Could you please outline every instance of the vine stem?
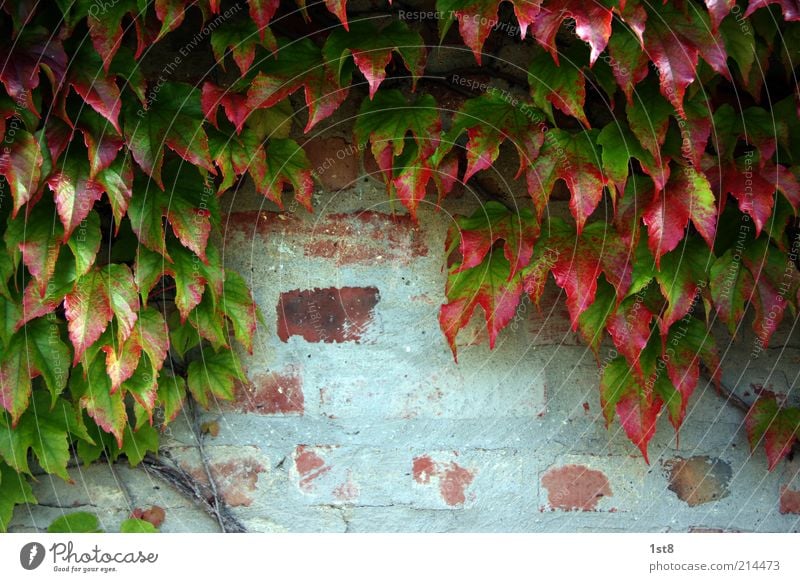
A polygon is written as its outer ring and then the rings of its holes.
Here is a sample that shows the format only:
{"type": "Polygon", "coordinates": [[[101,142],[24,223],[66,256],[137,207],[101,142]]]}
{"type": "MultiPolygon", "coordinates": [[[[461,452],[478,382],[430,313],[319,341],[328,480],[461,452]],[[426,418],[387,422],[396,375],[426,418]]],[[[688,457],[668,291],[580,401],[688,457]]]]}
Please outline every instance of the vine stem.
{"type": "Polygon", "coordinates": [[[193,398],[189,397],[186,404],[191,408],[192,418],[192,428],[197,443],[202,465],[204,469],[214,501],[213,506],[215,516],[223,533],[227,533],[225,521],[221,518],[220,507],[224,502],[220,497],[217,486],[210,467],[210,463],[205,451],[203,442],[204,438],[200,425],[200,419],[196,404],[193,398]]]}

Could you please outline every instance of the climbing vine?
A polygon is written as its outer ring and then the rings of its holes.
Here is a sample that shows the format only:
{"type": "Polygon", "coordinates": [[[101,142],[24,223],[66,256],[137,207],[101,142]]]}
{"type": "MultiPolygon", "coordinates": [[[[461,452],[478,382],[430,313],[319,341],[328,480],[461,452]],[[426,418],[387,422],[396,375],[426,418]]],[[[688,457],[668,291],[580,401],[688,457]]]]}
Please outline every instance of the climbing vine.
{"type": "MultiPolygon", "coordinates": [[[[746,323],[754,328],[754,354],[766,349],[777,327],[800,301],[797,230],[800,108],[794,58],[800,37],[800,12],[790,0],[680,0],[651,3],[637,0],[440,0],[416,4],[369,2],[349,8],[343,0],[312,3],[271,0],[55,0],[57,8],[32,0],[3,3],[0,13],[0,224],[0,530],[7,527],[15,504],[33,503],[33,464],[64,479],[73,454],[82,462],[124,456],[134,466],[158,450],[159,430],[176,418],[189,396],[200,405],[233,397],[235,382],[245,380],[238,357],[251,350],[259,316],[245,279],[221,265],[219,196],[248,179],[258,193],[280,206],[286,193],[311,212],[314,172],[291,127],[298,122],[306,134],[350,98],[361,100],[353,138],[374,157],[387,191],[415,219],[424,198],[446,198],[458,182],[468,183],[493,168],[504,148],[515,153],[531,204],[513,209],[494,201],[459,221],[446,239],[449,273],[438,321],[456,358],[456,336],[481,306],[491,344],[514,317],[525,294],[537,305],[549,276],[564,290],[572,326],[596,354],[601,371],[600,398],[607,424],[617,419],[644,457],[662,412],[678,430],[703,367],[719,386],[721,364],[710,328],[719,321],[735,336],[746,323]],[[428,75],[430,53],[460,46],[473,54],[471,75],[428,75]],[[514,36],[527,62],[510,73],[492,50],[499,36],[514,36]],[[455,111],[439,104],[433,86],[472,93],[455,111]],[[559,219],[549,213],[551,195],[565,185],[570,215],[559,219]],[[187,64],[202,54],[213,55],[208,72],[187,78],[187,64]],[[614,344],[613,358],[600,358],[602,342],[614,344]]],[[[764,442],[770,469],[789,453],[800,429],[800,411],[773,396],[761,396],[747,412],[746,427],[753,448],[764,442]]]]}

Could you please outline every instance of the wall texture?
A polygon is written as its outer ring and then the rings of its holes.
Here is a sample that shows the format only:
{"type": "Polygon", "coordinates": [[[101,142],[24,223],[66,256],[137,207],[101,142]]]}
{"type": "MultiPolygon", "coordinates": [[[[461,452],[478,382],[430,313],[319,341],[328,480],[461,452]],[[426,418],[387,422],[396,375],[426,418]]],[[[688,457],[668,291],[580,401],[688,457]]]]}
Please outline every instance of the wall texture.
{"type": "MultiPolygon", "coordinates": [[[[218,424],[219,434],[203,439],[217,486],[237,517],[252,531],[514,531],[800,531],[800,458],[767,472],[763,450],[751,456],[743,431],[742,414],[705,384],[699,386],[678,441],[665,417],[651,446],[649,466],[615,423],[607,431],[599,409],[598,368],[593,356],[572,333],[559,290],[551,283],[540,313],[526,303],[492,352],[478,316],[459,337],[459,363],[455,364],[437,322],[444,286],[444,237],[455,213],[468,213],[479,206],[481,195],[466,189],[439,208],[424,204],[418,225],[390,204],[381,184],[369,177],[373,167],[336,127],[335,119],[306,146],[321,182],[313,216],[291,206],[283,213],[245,188],[225,197],[225,262],[248,278],[266,319],[257,336],[254,355],[245,357],[250,384],[239,386],[235,403],[219,403],[202,418],[218,424]]],[[[41,529],[64,511],[83,509],[96,512],[110,530],[135,508],[158,504],[167,510],[163,531],[215,531],[217,523],[157,478],[140,469],[100,465],[73,468],[74,485],[43,475],[36,488],[40,506],[18,509],[11,530],[41,529]]],[[[719,340],[726,364],[725,382],[748,400],[759,390],[796,393],[800,358],[800,335],[791,336],[795,322],[790,320],[769,349],[753,360],[747,333],[733,345],[723,333],[719,340]]],[[[200,480],[206,479],[188,420],[181,417],[164,437],[165,451],[200,480]]],[[[486,187],[510,203],[516,199],[497,177],[486,187]]]]}

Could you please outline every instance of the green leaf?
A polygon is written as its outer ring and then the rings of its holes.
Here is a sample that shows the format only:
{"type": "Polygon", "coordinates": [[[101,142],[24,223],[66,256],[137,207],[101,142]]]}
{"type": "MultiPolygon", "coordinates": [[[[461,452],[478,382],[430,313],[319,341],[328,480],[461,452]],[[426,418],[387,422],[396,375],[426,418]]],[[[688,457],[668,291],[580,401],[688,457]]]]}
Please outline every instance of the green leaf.
{"type": "MultiPolygon", "coordinates": [[[[16,471],[4,463],[0,461],[0,533],[5,533],[11,520],[15,506],[23,504],[35,504],[37,501],[29,484],[26,477],[16,471]]],[[[0,425],[0,431],[2,431],[2,425],[0,425]]]]}
{"type": "Polygon", "coordinates": [[[145,173],[152,177],[159,187],[164,188],[161,175],[165,152],[167,147],[191,164],[205,169],[212,174],[216,173],[211,161],[207,136],[202,126],[204,117],[201,108],[199,90],[187,84],[168,82],[161,84],[157,93],[147,109],[140,108],[139,102],[125,102],[123,107],[124,125],[124,136],[134,158],[145,173]]]}
{"type": "Polygon", "coordinates": [[[253,349],[253,338],[256,331],[258,314],[257,307],[250,291],[242,276],[234,271],[226,270],[226,274],[222,299],[222,309],[232,324],[236,340],[241,344],[251,353],[253,349]]]}
{"type": "Polygon", "coordinates": [[[141,519],[130,518],[123,521],[120,526],[120,533],[137,533],[141,534],[152,533],[159,533],[159,530],[149,522],[141,519]]]}
{"type": "Polygon", "coordinates": [[[77,276],[81,277],[87,273],[93,266],[100,247],[102,236],[100,228],[100,218],[96,211],[91,211],[88,215],[79,225],[67,242],[70,249],[75,257],[76,271],[77,276]]]}
{"type": "Polygon", "coordinates": [[[550,54],[542,50],[538,50],[532,59],[528,71],[528,81],[533,102],[538,108],[547,113],[549,119],[553,121],[552,105],[567,115],[576,118],[587,128],[591,127],[583,111],[586,95],[585,80],[581,67],[581,59],[571,58],[560,58],[560,64],[556,64],[550,54]]]}
{"type": "Polygon", "coordinates": [[[183,377],[174,375],[166,368],[161,371],[158,382],[158,404],[162,407],[164,416],[164,425],[168,424],[175,420],[178,414],[181,410],[186,397],[186,382],[183,377]]]}
{"type": "Polygon", "coordinates": [[[237,357],[233,351],[227,350],[216,352],[209,350],[203,350],[200,358],[191,362],[188,367],[187,376],[187,383],[189,391],[201,406],[207,409],[209,402],[209,395],[226,400],[232,400],[234,396],[234,385],[236,380],[247,381],[237,357]]]}
{"type": "Polygon", "coordinates": [[[74,398],[79,399],[81,407],[85,409],[91,418],[105,431],[114,435],[118,446],[122,447],[124,430],[127,425],[127,416],[122,390],[111,393],[111,383],[102,360],[97,359],[88,367],[88,372],[81,366],[82,370],[72,373],[70,381],[70,387],[74,398]]]}
{"type": "Polygon", "coordinates": [[[159,438],[158,431],[150,425],[145,425],[134,431],[130,426],[126,427],[125,434],[121,450],[126,455],[131,466],[135,467],[140,464],[143,459],[148,452],[158,453],[159,443],[159,438]]]}
{"type": "Polygon", "coordinates": [[[77,512],[64,515],[53,521],[48,527],[48,533],[102,533],[103,531],[97,518],[94,514],[86,512],[77,512]]]}

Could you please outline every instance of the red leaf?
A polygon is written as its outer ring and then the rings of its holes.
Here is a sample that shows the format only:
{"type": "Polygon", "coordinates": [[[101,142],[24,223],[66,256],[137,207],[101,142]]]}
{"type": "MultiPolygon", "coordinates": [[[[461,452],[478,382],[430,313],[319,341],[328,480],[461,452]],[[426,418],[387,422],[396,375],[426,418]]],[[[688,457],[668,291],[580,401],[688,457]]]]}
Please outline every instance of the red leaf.
{"type": "Polygon", "coordinates": [[[484,311],[489,338],[490,349],[494,347],[498,332],[509,323],[514,316],[522,291],[521,279],[517,276],[510,277],[510,264],[500,252],[492,251],[481,265],[461,272],[458,263],[451,268],[446,286],[446,294],[448,303],[441,306],[439,317],[440,326],[457,362],[456,338],[458,331],[469,323],[476,306],[480,305],[484,311]]]}
{"type": "Polygon", "coordinates": [[[250,85],[247,95],[247,106],[249,110],[271,107],[303,87],[309,113],[307,123],[304,131],[307,132],[322,120],[331,115],[347,98],[348,87],[340,87],[337,75],[324,66],[324,60],[319,48],[308,39],[281,45],[274,59],[267,60],[259,67],[260,71],[250,85]]]}
{"type": "Polygon", "coordinates": [[[64,227],[64,243],[68,240],[74,231],[88,215],[94,205],[101,197],[104,191],[102,185],[89,178],[89,166],[80,154],[70,154],[46,182],[53,192],[59,217],[64,227]]]}
{"type": "Polygon", "coordinates": [[[794,408],[781,408],[774,397],[759,397],[750,409],[745,418],[745,426],[752,451],[763,438],[768,461],[768,467],[771,472],[777,465],[780,460],[788,455],[800,432],[800,409],[794,408]]]}
{"type": "Polygon", "coordinates": [[[690,219],[709,246],[713,247],[716,230],[717,211],[715,198],[708,181],[704,174],[690,167],[685,167],[680,171],[673,173],[663,192],[656,193],[651,203],[643,214],[643,220],[648,229],[648,245],[658,264],[664,254],[676,248],[683,237],[690,219]]]}
{"type": "Polygon", "coordinates": [[[532,97],[536,106],[549,113],[550,118],[552,118],[551,104],[567,115],[577,118],[587,128],[591,127],[583,111],[586,95],[584,75],[576,62],[568,60],[560,65],[554,62],[547,53],[541,52],[531,62],[528,74],[528,80],[532,97]]]}
{"type": "Polygon", "coordinates": [[[180,26],[184,19],[185,13],[185,7],[184,9],[185,0],[155,0],[155,10],[158,20],[162,22],[162,27],[155,41],[159,40],[168,33],[180,26]]]}
{"type": "Polygon", "coordinates": [[[36,26],[26,27],[15,39],[7,38],[13,43],[0,45],[0,78],[8,94],[15,103],[22,104],[29,110],[39,116],[33,98],[33,92],[39,85],[41,67],[50,79],[54,95],[60,90],[65,74],[68,60],[60,40],[53,38],[46,29],[36,26]]]}
{"type": "Polygon", "coordinates": [[[643,374],[640,359],[640,355],[647,345],[651,334],[650,325],[655,315],[645,306],[640,296],[636,295],[623,301],[617,309],[608,319],[607,328],[616,348],[626,359],[631,366],[642,376],[643,374]]]}
{"type": "Polygon", "coordinates": [[[122,132],[118,120],[121,109],[120,92],[114,75],[106,75],[103,70],[103,64],[97,53],[86,45],[82,48],[70,63],[69,78],[69,83],[88,105],[109,121],[118,133],[122,132]]]}
{"type": "Polygon", "coordinates": [[[534,160],[527,175],[528,189],[533,199],[539,218],[543,215],[551,192],[557,180],[563,179],[571,193],[570,210],[576,222],[580,233],[588,217],[594,212],[602,197],[604,188],[608,179],[600,169],[600,153],[596,148],[597,130],[585,131],[574,135],[560,129],[553,129],[547,134],[539,156],[534,160]]]}
{"type": "Polygon", "coordinates": [[[459,250],[463,258],[459,271],[461,271],[478,266],[498,240],[504,240],[504,254],[510,265],[510,278],[530,263],[536,241],[539,235],[540,227],[530,211],[526,209],[518,213],[512,212],[498,202],[490,201],[468,218],[459,218],[457,222],[460,239],[459,250]]]}
{"type": "Polygon", "coordinates": [[[256,24],[262,42],[268,25],[280,5],[280,0],[248,0],[250,16],[256,24]]]}
{"type": "Polygon", "coordinates": [[[611,35],[612,11],[598,2],[586,2],[582,0],[556,0],[548,3],[545,9],[539,12],[534,25],[534,35],[539,43],[552,54],[554,61],[559,62],[555,38],[563,20],[570,18],[575,21],[575,34],[591,46],[590,64],[594,64],[596,60],[605,49],[611,35]]]}
{"type": "Polygon", "coordinates": [[[0,175],[4,176],[9,184],[14,204],[13,205],[12,217],[15,217],[22,206],[33,199],[39,188],[43,158],[39,143],[36,138],[25,130],[18,129],[16,138],[11,146],[4,146],[3,153],[0,157],[0,175]]]}
{"type": "Polygon", "coordinates": [[[800,7],[798,5],[796,0],[750,0],[748,7],[745,13],[745,17],[749,17],[752,13],[761,8],[764,8],[772,4],[779,4],[783,13],[783,16],[786,21],[800,21],[800,7]]]}
{"type": "Polygon", "coordinates": [[[247,105],[247,97],[222,88],[210,82],[206,82],[203,86],[202,90],[201,103],[205,117],[211,122],[214,127],[218,127],[217,122],[217,108],[222,105],[229,120],[236,128],[237,133],[241,132],[245,122],[251,111],[247,105]]]}
{"type": "Polygon", "coordinates": [[[643,396],[633,393],[627,393],[621,397],[616,406],[616,411],[623,427],[628,437],[641,451],[646,463],[649,464],[648,453],[648,444],[655,433],[658,415],[663,405],[662,401],[658,396],[654,396],[650,393],[643,396]]]}
{"type": "Polygon", "coordinates": [[[736,5],[736,0],[704,0],[709,12],[712,28],[712,32],[717,32],[722,21],[730,12],[734,5],[736,5]]]}
{"type": "Polygon", "coordinates": [[[417,209],[419,202],[425,198],[428,183],[433,175],[433,171],[427,163],[423,160],[413,162],[409,165],[403,168],[391,182],[394,187],[398,198],[401,202],[408,210],[413,220],[417,221],[417,209]]]}
{"type": "MultiPolygon", "coordinates": [[[[567,298],[566,302],[573,329],[577,329],[580,315],[594,302],[598,279],[601,272],[605,274],[607,279],[616,289],[618,298],[624,297],[630,285],[631,277],[632,253],[617,233],[606,223],[594,223],[586,227],[580,235],[557,219],[551,219],[549,236],[540,240],[540,244],[546,246],[548,253],[548,261],[557,284],[566,291],[567,298]]],[[[530,275],[527,271],[522,274],[526,280],[526,289],[540,289],[543,284],[541,271],[535,265],[532,270],[534,274],[534,280],[528,281],[530,275]]]]}
{"type": "Polygon", "coordinates": [[[349,30],[349,26],[346,11],[346,0],[325,0],[325,4],[329,11],[338,18],[346,30],[349,30]]]}

